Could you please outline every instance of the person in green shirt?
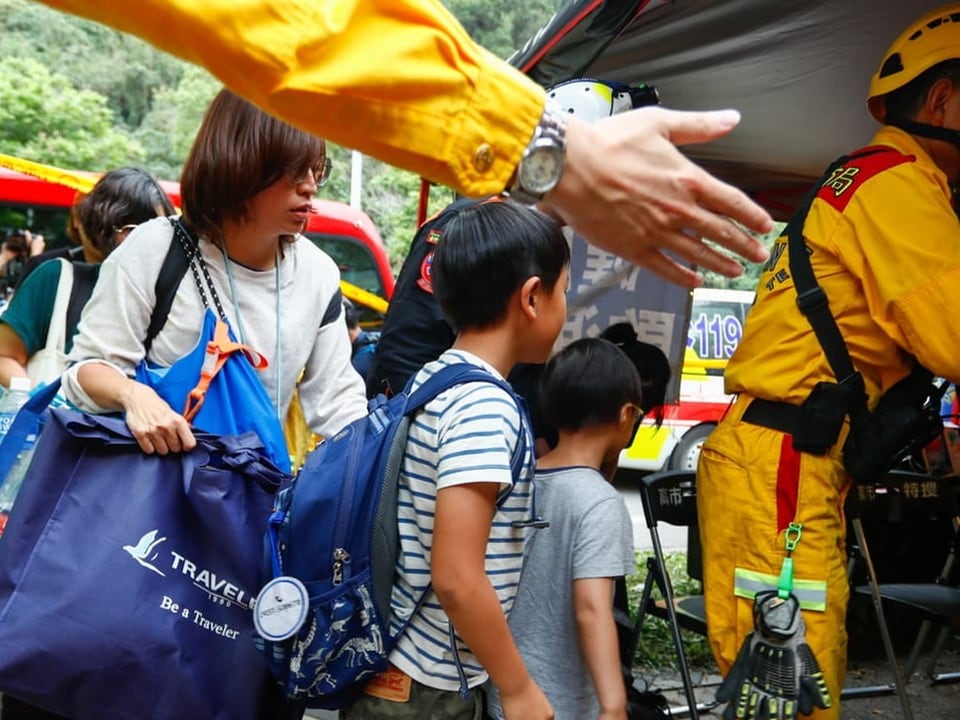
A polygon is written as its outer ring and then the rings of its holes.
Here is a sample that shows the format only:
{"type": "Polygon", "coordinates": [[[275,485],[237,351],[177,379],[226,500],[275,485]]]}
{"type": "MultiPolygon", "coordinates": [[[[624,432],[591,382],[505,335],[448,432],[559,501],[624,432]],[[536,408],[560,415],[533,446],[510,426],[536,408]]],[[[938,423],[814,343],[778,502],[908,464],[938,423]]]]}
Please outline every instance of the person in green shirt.
{"type": "MultiPolygon", "coordinates": [[[[155,217],[173,215],[176,210],[155,179],[148,173],[137,168],[124,167],[106,173],[93,188],[75,207],[76,228],[84,247],[93,247],[104,259],[139,224],[155,217]]],[[[29,376],[27,369],[30,358],[46,346],[48,333],[53,320],[55,302],[62,269],[66,260],[50,260],[42,264],[20,285],[0,319],[0,384],[7,387],[12,376],[29,376]]],[[[68,319],[64,337],[64,356],[70,351],[82,308],[92,290],[93,282],[80,284],[81,275],[95,281],[99,265],[74,263],[74,279],[79,285],[69,298],[73,306],[66,309],[68,319]]],[[[31,378],[35,383],[43,378],[31,378]]]]}

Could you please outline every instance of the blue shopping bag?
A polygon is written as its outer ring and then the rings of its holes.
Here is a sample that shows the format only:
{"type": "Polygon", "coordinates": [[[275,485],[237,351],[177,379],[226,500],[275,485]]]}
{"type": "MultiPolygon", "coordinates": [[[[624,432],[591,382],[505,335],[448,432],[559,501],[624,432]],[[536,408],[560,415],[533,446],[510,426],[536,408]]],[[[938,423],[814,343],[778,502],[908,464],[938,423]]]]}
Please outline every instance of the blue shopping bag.
{"type": "MultiPolygon", "coordinates": [[[[193,428],[215,434],[238,435],[250,431],[255,432],[262,441],[268,455],[279,468],[286,472],[290,472],[290,461],[282,426],[276,410],[254,368],[241,352],[230,357],[211,382],[202,405],[192,422],[193,428]]],[[[208,342],[213,341],[217,318],[211,309],[206,309],[200,338],[193,349],[169,368],[162,368],[143,361],[137,366],[135,379],[151,387],[177,412],[183,412],[188,396],[197,384],[206,359],[208,342]]]]}
{"type": "MultiPolygon", "coordinates": [[[[263,657],[253,646],[252,604],[260,586],[262,540],[275,491],[289,478],[268,460],[255,434],[216,436],[198,432],[195,451],[164,456],[143,454],[122,419],[54,409],[47,414],[34,456],[0,544],[0,691],[74,720],[181,719],[248,720],[285,717],[290,712],[270,678],[263,657]]],[[[35,413],[45,400],[41,394],[26,405],[35,413]]],[[[0,461],[14,449],[0,445],[0,461]]]]}

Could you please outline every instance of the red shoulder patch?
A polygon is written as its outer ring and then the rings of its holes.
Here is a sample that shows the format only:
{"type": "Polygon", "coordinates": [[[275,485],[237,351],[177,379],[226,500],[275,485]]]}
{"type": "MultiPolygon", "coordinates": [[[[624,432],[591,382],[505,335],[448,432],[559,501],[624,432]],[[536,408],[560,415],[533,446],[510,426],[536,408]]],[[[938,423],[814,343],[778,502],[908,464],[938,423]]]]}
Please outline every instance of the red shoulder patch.
{"type": "Polygon", "coordinates": [[[420,276],[415,283],[424,291],[432,295],[433,294],[432,279],[432,264],[435,251],[431,250],[424,258],[421,264],[420,271],[420,276]]]}
{"type": "Polygon", "coordinates": [[[885,146],[873,146],[864,148],[856,153],[870,153],[860,157],[854,158],[835,170],[820,188],[817,197],[831,205],[839,212],[843,212],[857,190],[865,181],[897,165],[915,161],[915,156],[903,154],[893,148],[885,146]]]}

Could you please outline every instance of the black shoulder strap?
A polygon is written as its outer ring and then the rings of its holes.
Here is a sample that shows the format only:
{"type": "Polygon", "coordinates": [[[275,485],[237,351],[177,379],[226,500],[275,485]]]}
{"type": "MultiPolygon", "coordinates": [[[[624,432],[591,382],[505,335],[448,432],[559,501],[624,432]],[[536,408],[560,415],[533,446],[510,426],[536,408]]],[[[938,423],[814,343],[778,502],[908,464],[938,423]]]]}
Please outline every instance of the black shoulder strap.
{"type": "Polygon", "coordinates": [[[854,367],[842,335],[830,310],[828,298],[816,279],[809,257],[809,252],[803,238],[803,230],[810,208],[820,189],[829,179],[834,171],[850,161],[886,151],[882,148],[875,148],[839,158],[828,167],[824,174],[807,193],[785,230],[788,240],[789,265],[797,295],[797,304],[800,310],[807,318],[839,383],[849,386],[853,391],[851,413],[862,416],[867,410],[867,401],[862,377],[854,367]]]}
{"type": "Polygon", "coordinates": [[[75,332],[84,307],[92,294],[98,275],[98,266],[82,262],[72,262],[73,281],[66,314],[66,327],[68,333],[75,332]]]}
{"type": "MultiPolygon", "coordinates": [[[[152,343],[164,326],[181,281],[189,266],[189,259],[181,243],[174,237],[171,242],[160,269],[155,286],[155,304],[151,316],[144,342],[145,356],[149,354],[152,343]]],[[[179,221],[176,219],[170,218],[171,224],[179,221]]]]}

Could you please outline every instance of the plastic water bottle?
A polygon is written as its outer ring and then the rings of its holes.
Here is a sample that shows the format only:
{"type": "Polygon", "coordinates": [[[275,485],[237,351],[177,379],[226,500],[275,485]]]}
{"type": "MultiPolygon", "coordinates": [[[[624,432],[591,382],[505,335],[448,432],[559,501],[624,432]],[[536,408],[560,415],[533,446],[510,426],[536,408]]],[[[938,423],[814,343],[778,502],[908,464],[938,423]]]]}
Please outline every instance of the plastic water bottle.
{"type": "MultiPolygon", "coordinates": [[[[9,513],[17,496],[33,454],[37,437],[37,428],[33,427],[19,452],[16,461],[6,478],[0,478],[0,537],[3,533],[9,513]]],[[[30,398],[31,381],[24,377],[13,377],[10,381],[10,388],[0,400],[0,442],[6,436],[19,410],[30,398]]]]}

